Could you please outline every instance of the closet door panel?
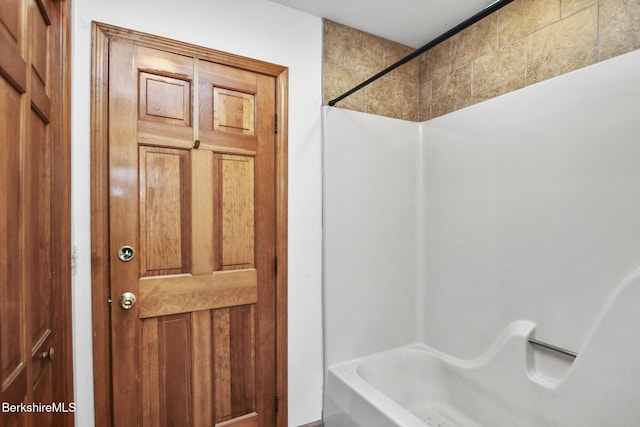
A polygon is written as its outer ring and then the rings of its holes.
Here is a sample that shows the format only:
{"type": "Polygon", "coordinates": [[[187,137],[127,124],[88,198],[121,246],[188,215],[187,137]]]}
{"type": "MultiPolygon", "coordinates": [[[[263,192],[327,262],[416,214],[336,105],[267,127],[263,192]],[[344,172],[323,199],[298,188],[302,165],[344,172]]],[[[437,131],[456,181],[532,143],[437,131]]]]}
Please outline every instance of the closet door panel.
{"type": "Polygon", "coordinates": [[[273,266],[275,250],[274,102],[275,80],[257,74],[133,44],[112,41],[109,64],[109,211],[111,252],[112,340],[114,399],[114,417],[122,426],[271,425],[274,419],[275,383],[275,272],[273,266]],[[127,260],[118,257],[123,247],[129,246],[127,260]]]}

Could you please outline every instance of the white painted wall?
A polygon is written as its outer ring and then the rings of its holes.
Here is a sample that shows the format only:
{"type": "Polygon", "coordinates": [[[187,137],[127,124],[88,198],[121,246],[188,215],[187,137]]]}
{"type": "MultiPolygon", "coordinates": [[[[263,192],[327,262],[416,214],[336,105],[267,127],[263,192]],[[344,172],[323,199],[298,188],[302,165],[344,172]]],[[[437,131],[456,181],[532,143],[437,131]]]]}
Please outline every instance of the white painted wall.
{"type": "Polygon", "coordinates": [[[418,128],[416,123],[323,106],[324,150],[324,269],[325,357],[327,366],[415,341],[416,247],[416,191],[418,158],[417,153],[418,128]]]}
{"type": "Polygon", "coordinates": [[[90,86],[91,24],[93,20],[162,36],[282,65],[289,67],[289,388],[289,425],[296,426],[320,419],[322,382],[321,271],[321,46],[322,32],[320,19],[264,0],[185,0],[178,2],[171,0],[84,0],[73,3],[73,24],[72,187],[73,242],[77,255],[77,266],[73,279],[74,372],[76,407],[76,426],[90,426],[94,424],[92,372],[90,198],[90,86]]]}

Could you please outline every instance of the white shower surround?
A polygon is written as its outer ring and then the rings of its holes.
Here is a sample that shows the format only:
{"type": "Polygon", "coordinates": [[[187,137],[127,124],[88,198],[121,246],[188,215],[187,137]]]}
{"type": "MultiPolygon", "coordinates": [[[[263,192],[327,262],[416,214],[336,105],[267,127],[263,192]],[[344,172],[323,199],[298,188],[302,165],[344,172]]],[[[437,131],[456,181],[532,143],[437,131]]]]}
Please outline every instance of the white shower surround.
{"type": "Polygon", "coordinates": [[[327,107],[324,111],[325,124],[330,120],[335,126],[324,126],[324,139],[337,142],[325,145],[324,172],[324,237],[323,241],[324,283],[333,285],[324,287],[325,314],[325,364],[331,364],[413,341],[416,336],[415,288],[416,284],[416,190],[418,161],[416,151],[419,129],[408,122],[327,107]],[[341,139],[332,132],[337,129],[341,139]]]}
{"type": "MultiPolygon", "coordinates": [[[[610,299],[623,281],[640,268],[640,53],[636,51],[487,101],[424,123],[415,123],[324,107],[324,259],[325,363],[328,367],[380,351],[417,342],[423,343],[455,358],[470,359],[482,354],[508,324],[519,319],[533,322],[538,339],[580,352],[610,299]]],[[[561,381],[571,365],[548,352],[536,351],[531,352],[538,374],[561,381]]],[[[622,337],[640,334],[640,317],[620,317],[606,338],[628,350],[622,337]]]]}

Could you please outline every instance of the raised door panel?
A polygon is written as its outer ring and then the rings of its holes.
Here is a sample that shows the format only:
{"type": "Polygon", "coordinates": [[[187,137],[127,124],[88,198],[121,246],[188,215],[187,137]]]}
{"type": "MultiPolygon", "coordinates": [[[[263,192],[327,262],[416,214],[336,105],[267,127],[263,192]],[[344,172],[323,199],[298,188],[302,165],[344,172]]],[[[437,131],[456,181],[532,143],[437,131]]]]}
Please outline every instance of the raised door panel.
{"type": "Polygon", "coordinates": [[[214,374],[215,394],[215,422],[220,423],[242,417],[252,417],[256,408],[255,381],[255,313],[253,305],[240,306],[215,310],[212,315],[213,329],[214,374]]]}
{"type": "Polygon", "coordinates": [[[238,91],[230,90],[214,86],[210,86],[213,93],[213,130],[235,134],[253,136],[255,132],[255,95],[251,93],[245,93],[238,91]]]}
{"type": "MultiPolygon", "coordinates": [[[[20,211],[20,149],[21,131],[20,126],[21,96],[8,81],[0,76],[0,127],[6,136],[0,139],[0,150],[4,153],[0,157],[0,195],[0,232],[3,238],[0,248],[0,380],[2,401],[14,404],[22,403],[27,393],[27,375],[28,359],[23,342],[22,332],[27,326],[25,314],[22,309],[25,296],[22,284],[21,228],[20,211]]],[[[0,422],[9,425],[23,425],[24,415],[17,413],[12,414],[0,413],[0,422]]]]}
{"type": "Polygon", "coordinates": [[[137,111],[131,110],[133,117],[137,117],[137,139],[139,143],[148,145],[190,149],[193,142],[193,115],[192,111],[193,77],[193,60],[164,52],[138,47],[136,51],[136,82],[127,82],[126,86],[136,97],[137,111]],[[158,58],[164,62],[158,63],[158,58]]]}
{"type": "Polygon", "coordinates": [[[190,272],[191,260],[191,231],[190,178],[189,151],[145,146],[141,146],[139,154],[140,198],[139,212],[141,236],[140,235],[141,277],[185,273],[190,272]]]}
{"type": "Polygon", "coordinates": [[[49,135],[47,127],[36,113],[31,114],[30,141],[25,150],[28,174],[25,178],[25,184],[30,195],[25,201],[25,260],[30,260],[23,274],[29,286],[30,304],[30,346],[33,354],[39,351],[52,330],[51,281],[50,248],[50,213],[48,207],[51,202],[49,193],[40,191],[50,186],[48,166],[49,154],[49,135]]]}
{"type": "Polygon", "coordinates": [[[50,120],[51,109],[50,92],[50,62],[51,40],[50,33],[51,29],[48,11],[50,10],[50,0],[43,0],[30,2],[30,34],[29,41],[30,45],[31,73],[31,105],[33,110],[38,113],[42,121],[48,124],[50,120]]]}
{"type": "Polygon", "coordinates": [[[20,44],[22,31],[21,27],[23,22],[22,17],[22,12],[24,3],[20,1],[2,1],[0,4],[0,34],[4,35],[9,42],[11,44],[18,50],[20,44]]]}
{"type": "Polygon", "coordinates": [[[25,21],[24,21],[26,2],[18,0],[0,1],[0,74],[21,93],[26,92],[27,70],[27,62],[23,53],[24,29],[25,21]]]}
{"type": "Polygon", "coordinates": [[[45,86],[48,80],[48,68],[49,64],[48,57],[50,51],[49,46],[50,16],[48,12],[50,9],[50,0],[34,0],[30,2],[30,39],[29,37],[30,47],[31,64],[36,76],[45,86]]]}
{"type": "Polygon", "coordinates": [[[203,61],[199,61],[199,139],[204,146],[220,153],[255,155],[257,151],[258,131],[257,121],[259,113],[257,96],[259,75],[246,71],[222,65],[203,61]]]}
{"type": "Polygon", "coordinates": [[[254,204],[255,200],[254,175],[255,162],[253,157],[221,154],[217,156],[219,164],[218,184],[215,195],[216,215],[219,220],[217,225],[219,232],[216,270],[236,270],[254,268],[255,238],[255,213],[254,204]]]}
{"type": "Polygon", "coordinates": [[[141,70],[139,74],[139,119],[142,121],[148,121],[185,126],[189,126],[190,122],[191,94],[191,86],[190,81],[178,78],[165,76],[158,73],[146,72],[141,70]]]}
{"type": "Polygon", "coordinates": [[[151,427],[162,426],[194,426],[193,413],[193,391],[194,383],[202,380],[193,376],[193,356],[191,314],[181,314],[168,316],[150,318],[143,321],[142,330],[142,356],[144,361],[143,368],[143,425],[151,427]]]}

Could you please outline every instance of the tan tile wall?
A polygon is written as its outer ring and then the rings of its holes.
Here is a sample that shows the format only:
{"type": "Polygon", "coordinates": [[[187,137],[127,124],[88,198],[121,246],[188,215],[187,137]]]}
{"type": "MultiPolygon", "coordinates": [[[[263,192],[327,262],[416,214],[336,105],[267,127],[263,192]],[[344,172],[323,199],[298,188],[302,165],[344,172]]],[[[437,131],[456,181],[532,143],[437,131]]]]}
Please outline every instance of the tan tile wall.
{"type": "MultiPolygon", "coordinates": [[[[324,19],[323,28],[323,62],[324,100],[325,104],[413,51],[412,48],[324,19]]],[[[353,94],[338,104],[339,107],[385,116],[418,121],[418,62],[415,60],[397,69],[363,89],[353,94]]]]}
{"type": "MultiPolygon", "coordinates": [[[[338,106],[381,115],[423,121],[573,70],[640,48],[640,0],[515,0],[515,1],[427,52],[421,57],[395,71],[382,80],[342,101],[338,106]],[[417,100],[413,91],[417,87],[417,100]]],[[[324,29],[324,85],[325,103],[376,73],[412,50],[410,48],[325,20],[324,29]]]]}

